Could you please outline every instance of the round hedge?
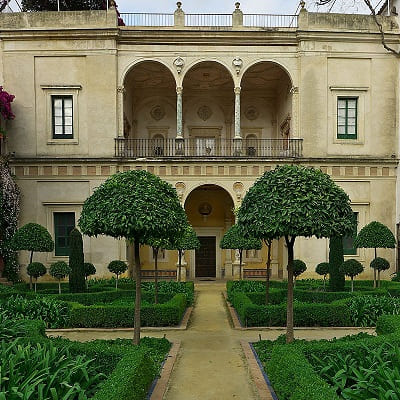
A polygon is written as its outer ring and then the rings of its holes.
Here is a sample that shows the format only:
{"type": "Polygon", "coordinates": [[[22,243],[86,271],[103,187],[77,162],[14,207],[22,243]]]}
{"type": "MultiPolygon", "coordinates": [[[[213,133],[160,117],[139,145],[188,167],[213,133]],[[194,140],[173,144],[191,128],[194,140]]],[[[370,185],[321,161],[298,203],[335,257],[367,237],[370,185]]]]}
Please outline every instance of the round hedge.
{"type": "Polygon", "coordinates": [[[117,276],[127,271],[128,267],[128,265],[124,262],[120,260],[114,260],[109,263],[108,267],[107,267],[109,271],[117,275],[117,276]]]}
{"type": "Polygon", "coordinates": [[[52,264],[51,264],[49,272],[51,276],[52,276],[57,279],[62,279],[69,275],[71,271],[71,269],[67,263],[63,261],[59,261],[52,264]]]}
{"type": "Polygon", "coordinates": [[[384,258],[378,257],[377,257],[370,263],[370,267],[378,271],[382,271],[387,270],[390,268],[390,264],[389,261],[384,258]]]}
{"type": "Polygon", "coordinates": [[[358,275],[363,272],[364,268],[362,264],[358,261],[354,259],[350,259],[348,260],[347,260],[341,265],[340,270],[343,274],[350,277],[354,277],[358,275]]]}
{"type": "Polygon", "coordinates": [[[15,250],[26,250],[38,252],[49,252],[53,251],[54,247],[54,243],[49,233],[46,228],[36,223],[28,223],[17,230],[13,237],[11,241],[11,247],[15,250]]]}
{"type": "Polygon", "coordinates": [[[316,267],[316,273],[322,276],[329,274],[329,263],[325,262],[320,262],[316,267]]]}
{"type": "Polygon", "coordinates": [[[95,275],[96,273],[96,269],[93,263],[85,262],[84,265],[84,273],[86,278],[92,275],[95,275]]]}
{"type": "Polygon", "coordinates": [[[33,262],[27,266],[27,274],[37,279],[38,278],[46,274],[47,271],[45,266],[42,263],[38,262],[33,262]]]}
{"type": "Polygon", "coordinates": [[[304,261],[297,259],[296,258],[293,262],[293,274],[296,278],[308,269],[304,261]]]}

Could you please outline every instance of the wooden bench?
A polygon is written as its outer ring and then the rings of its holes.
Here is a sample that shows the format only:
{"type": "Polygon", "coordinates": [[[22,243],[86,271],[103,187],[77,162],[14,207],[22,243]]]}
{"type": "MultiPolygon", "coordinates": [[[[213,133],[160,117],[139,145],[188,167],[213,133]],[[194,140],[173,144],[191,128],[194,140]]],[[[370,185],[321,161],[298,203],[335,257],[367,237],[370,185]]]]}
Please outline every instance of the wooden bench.
{"type": "Polygon", "coordinates": [[[257,269],[243,269],[243,278],[266,278],[266,269],[264,268],[261,268],[257,269]]]}
{"type": "MultiPolygon", "coordinates": [[[[163,279],[176,279],[177,275],[177,271],[175,270],[158,270],[158,278],[163,279]]],[[[141,277],[145,279],[155,278],[155,270],[141,270],[141,277]]]]}

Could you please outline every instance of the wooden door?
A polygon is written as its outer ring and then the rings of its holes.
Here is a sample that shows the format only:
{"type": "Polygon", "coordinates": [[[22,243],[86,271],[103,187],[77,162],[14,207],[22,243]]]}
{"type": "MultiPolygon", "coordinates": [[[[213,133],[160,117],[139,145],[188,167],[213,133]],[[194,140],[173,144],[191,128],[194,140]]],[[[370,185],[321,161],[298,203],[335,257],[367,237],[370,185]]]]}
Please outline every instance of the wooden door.
{"type": "Polygon", "coordinates": [[[201,237],[200,235],[199,239],[200,243],[200,247],[195,253],[195,267],[196,277],[216,277],[216,237],[205,236],[201,237]]]}

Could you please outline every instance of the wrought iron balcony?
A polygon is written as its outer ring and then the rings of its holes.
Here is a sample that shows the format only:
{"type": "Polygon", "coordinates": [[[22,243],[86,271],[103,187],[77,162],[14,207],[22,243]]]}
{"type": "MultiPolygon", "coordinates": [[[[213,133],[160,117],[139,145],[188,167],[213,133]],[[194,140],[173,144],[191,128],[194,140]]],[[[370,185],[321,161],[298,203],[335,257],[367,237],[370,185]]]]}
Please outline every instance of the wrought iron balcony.
{"type": "Polygon", "coordinates": [[[302,157],[302,147],[303,139],[250,139],[246,140],[220,139],[203,137],[201,138],[167,139],[135,139],[115,138],[115,156],[123,158],[166,158],[170,157],[199,158],[264,158],[297,158],[302,157]]]}

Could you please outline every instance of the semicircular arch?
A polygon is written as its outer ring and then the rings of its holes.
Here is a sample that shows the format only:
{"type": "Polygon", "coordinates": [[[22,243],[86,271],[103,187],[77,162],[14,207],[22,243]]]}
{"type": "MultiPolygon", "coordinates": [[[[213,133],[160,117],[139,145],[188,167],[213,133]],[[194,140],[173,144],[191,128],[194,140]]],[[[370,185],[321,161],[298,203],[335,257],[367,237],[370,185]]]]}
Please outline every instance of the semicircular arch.
{"type": "Polygon", "coordinates": [[[184,194],[182,198],[182,203],[185,208],[187,201],[190,196],[195,190],[205,186],[211,185],[216,187],[222,190],[227,193],[231,201],[233,206],[235,206],[234,196],[235,196],[232,189],[228,187],[229,186],[225,183],[220,182],[211,184],[208,182],[202,181],[194,183],[186,188],[187,189],[184,194]]]}
{"type": "Polygon", "coordinates": [[[216,63],[222,66],[226,71],[231,78],[232,80],[233,86],[235,86],[236,82],[236,78],[231,69],[225,62],[216,58],[202,58],[196,60],[189,64],[185,70],[181,75],[180,80],[182,84],[183,85],[185,78],[191,70],[196,67],[203,63],[216,63]]]}

